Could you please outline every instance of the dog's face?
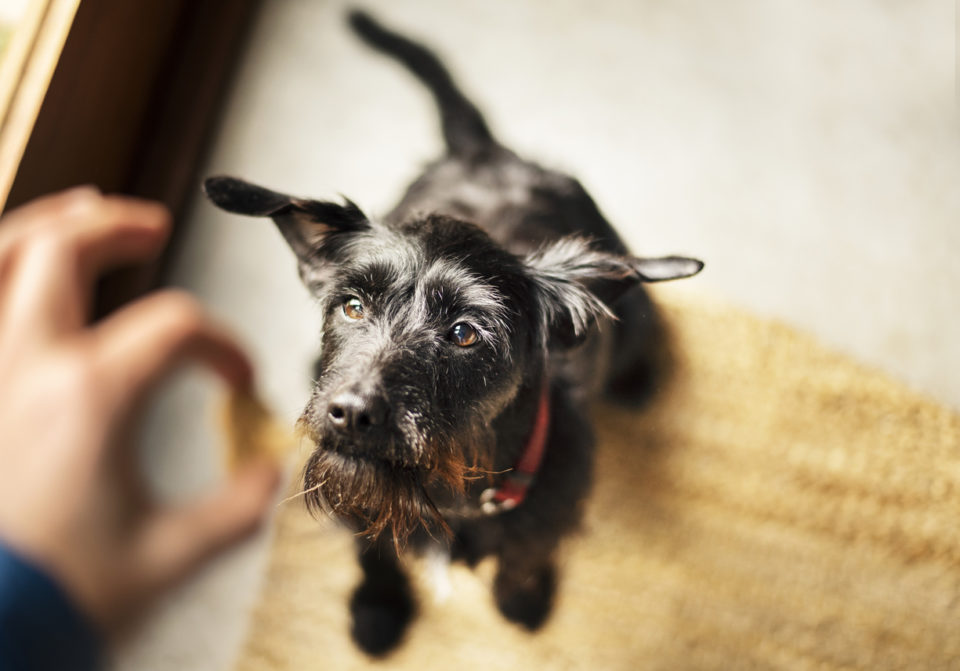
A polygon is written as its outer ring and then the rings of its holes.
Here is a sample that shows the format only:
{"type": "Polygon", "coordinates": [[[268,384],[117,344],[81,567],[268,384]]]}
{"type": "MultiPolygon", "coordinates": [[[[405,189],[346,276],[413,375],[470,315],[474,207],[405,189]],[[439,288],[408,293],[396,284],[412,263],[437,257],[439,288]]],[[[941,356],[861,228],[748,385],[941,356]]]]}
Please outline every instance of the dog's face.
{"type": "Polygon", "coordinates": [[[575,346],[595,318],[609,314],[608,304],[643,279],[666,279],[700,270],[690,259],[636,259],[597,252],[581,239],[566,239],[523,259],[508,253],[474,225],[443,217],[424,217],[393,228],[369,221],[355,205],[296,199],[230,178],[212,178],[205,183],[207,194],[219,207],[242,214],[272,217],[298,257],[300,276],[321,306],[323,318],[317,379],[300,423],[317,445],[303,477],[309,501],[374,536],[388,528],[401,540],[420,524],[440,530],[445,526],[427,491],[442,486],[460,492],[471,472],[489,467],[495,445],[491,424],[525,386],[538,385],[548,346],[575,346]]]}
{"type": "Polygon", "coordinates": [[[399,537],[424,520],[440,523],[426,491],[440,484],[459,490],[471,469],[485,466],[494,444],[489,424],[515,396],[533,355],[537,326],[523,315],[524,306],[534,305],[533,288],[517,259],[503,251],[475,226],[447,219],[427,218],[394,230],[371,224],[345,238],[337,252],[324,254],[322,270],[312,266],[303,275],[324,280],[311,286],[322,308],[321,352],[313,394],[300,422],[318,445],[306,472],[305,488],[321,485],[314,500],[378,533],[388,523],[399,537]]]}

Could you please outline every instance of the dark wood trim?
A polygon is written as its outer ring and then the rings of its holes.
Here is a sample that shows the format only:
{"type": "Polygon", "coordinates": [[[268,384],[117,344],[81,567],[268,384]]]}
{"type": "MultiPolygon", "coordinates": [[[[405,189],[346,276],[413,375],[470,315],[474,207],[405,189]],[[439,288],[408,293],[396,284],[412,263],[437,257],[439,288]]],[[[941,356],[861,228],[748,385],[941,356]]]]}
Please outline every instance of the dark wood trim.
{"type": "MultiPolygon", "coordinates": [[[[219,104],[256,9],[259,0],[81,0],[7,199],[6,209],[44,194],[78,184],[93,184],[106,192],[119,192],[160,200],[178,217],[196,185],[196,171],[206,147],[209,132],[218,119],[219,104]]],[[[104,302],[113,305],[152,286],[160,266],[119,273],[104,285],[104,302]]]]}

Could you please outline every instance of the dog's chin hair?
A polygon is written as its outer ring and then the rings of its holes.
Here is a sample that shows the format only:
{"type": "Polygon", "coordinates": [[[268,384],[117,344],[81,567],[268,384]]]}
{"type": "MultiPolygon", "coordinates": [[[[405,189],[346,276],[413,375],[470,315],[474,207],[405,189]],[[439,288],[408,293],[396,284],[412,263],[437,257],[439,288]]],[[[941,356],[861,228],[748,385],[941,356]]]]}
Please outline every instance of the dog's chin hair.
{"type": "Polygon", "coordinates": [[[452,532],[426,490],[428,485],[440,484],[455,493],[463,493],[467,479],[476,470],[463,460],[447,459],[430,470],[397,467],[386,462],[345,457],[333,451],[318,449],[307,463],[303,476],[306,505],[313,514],[325,513],[343,522],[357,533],[374,540],[389,529],[396,549],[400,552],[413,532],[422,527],[432,536],[452,537],[452,532]]]}

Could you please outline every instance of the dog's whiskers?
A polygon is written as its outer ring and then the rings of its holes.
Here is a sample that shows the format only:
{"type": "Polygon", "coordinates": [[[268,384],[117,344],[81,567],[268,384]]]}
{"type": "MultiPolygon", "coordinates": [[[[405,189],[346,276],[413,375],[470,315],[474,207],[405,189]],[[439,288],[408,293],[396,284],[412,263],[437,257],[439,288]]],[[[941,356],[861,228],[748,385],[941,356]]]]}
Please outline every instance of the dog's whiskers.
{"type": "Polygon", "coordinates": [[[510,472],[515,469],[509,468],[495,471],[475,467],[470,469],[462,476],[464,480],[479,480],[489,476],[500,475],[510,472]]]}
{"type": "Polygon", "coordinates": [[[318,484],[283,499],[277,503],[277,508],[293,500],[307,495],[320,489],[328,482],[324,480],[318,484]]]}

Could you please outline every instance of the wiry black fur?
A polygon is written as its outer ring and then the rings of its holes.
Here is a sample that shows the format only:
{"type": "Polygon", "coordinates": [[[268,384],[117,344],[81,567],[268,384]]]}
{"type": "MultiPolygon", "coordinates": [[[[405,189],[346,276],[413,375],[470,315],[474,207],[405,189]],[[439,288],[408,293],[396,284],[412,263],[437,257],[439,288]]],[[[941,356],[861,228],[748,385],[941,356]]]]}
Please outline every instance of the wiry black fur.
{"type": "Polygon", "coordinates": [[[272,217],[297,256],[301,278],[320,303],[324,319],[315,388],[300,421],[318,445],[303,474],[308,504],[338,517],[358,532],[359,557],[364,576],[351,601],[354,640],[367,652],[381,655],[397,645],[415,611],[408,581],[397,558],[406,541],[439,543],[470,565],[491,554],[500,560],[493,593],[501,613],[531,630],[543,624],[551,608],[557,577],[553,557],[561,538],[575,528],[591,480],[593,439],[585,404],[604,387],[624,398],[639,398],[649,390],[658,320],[640,283],[685,277],[700,271],[701,262],[683,257],[634,258],[577,180],[519,158],[496,141],[476,107],[463,96],[440,61],[425,48],[380,26],[364,13],[353,12],[349,22],[368,44],[402,62],[432,90],[440,108],[447,151],[411,185],[400,204],[381,221],[371,220],[354,205],[295,198],[225,176],[206,180],[205,191],[217,205],[235,213],[272,217]],[[480,493],[516,464],[528,441],[543,389],[549,394],[551,414],[544,458],[522,505],[489,516],[481,512],[480,493]],[[476,334],[476,343],[459,347],[454,326],[476,334]]]}

